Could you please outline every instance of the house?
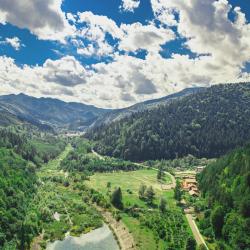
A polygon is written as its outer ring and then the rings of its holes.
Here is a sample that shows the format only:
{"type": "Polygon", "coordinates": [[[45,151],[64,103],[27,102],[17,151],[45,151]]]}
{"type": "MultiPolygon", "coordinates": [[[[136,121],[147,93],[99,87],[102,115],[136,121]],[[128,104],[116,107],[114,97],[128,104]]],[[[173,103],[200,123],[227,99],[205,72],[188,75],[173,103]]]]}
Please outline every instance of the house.
{"type": "Polygon", "coordinates": [[[198,197],[199,195],[199,191],[197,186],[197,182],[195,178],[189,177],[183,180],[182,186],[183,190],[188,191],[190,195],[194,197],[198,197]]]}
{"type": "Polygon", "coordinates": [[[195,186],[191,186],[193,187],[190,187],[189,191],[191,191],[191,190],[195,192],[199,193],[199,191],[197,187],[195,186]]]}
{"type": "Polygon", "coordinates": [[[182,185],[183,189],[188,191],[192,186],[198,187],[197,186],[197,180],[196,182],[195,178],[185,178],[183,181],[182,185]]]}
{"type": "Polygon", "coordinates": [[[199,193],[193,190],[191,190],[190,189],[189,194],[194,197],[198,197],[199,195],[199,193]]]}

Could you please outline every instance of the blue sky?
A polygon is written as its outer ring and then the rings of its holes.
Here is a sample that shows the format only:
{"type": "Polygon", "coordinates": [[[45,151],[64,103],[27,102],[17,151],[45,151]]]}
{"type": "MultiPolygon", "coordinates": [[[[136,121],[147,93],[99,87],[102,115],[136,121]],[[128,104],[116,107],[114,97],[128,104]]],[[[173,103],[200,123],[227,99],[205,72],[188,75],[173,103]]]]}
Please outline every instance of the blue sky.
{"type": "MultiPolygon", "coordinates": [[[[43,64],[46,59],[57,59],[61,57],[53,50],[58,50],[62,53],[76,56],[84,64],[90,64],[97,61],[90,58],[78,57],[73,48],[69,46],[63,46],[55,42],[40,40],[34,35],[29,32],[29,30],[21,29],[10,24],[0,25],[0,33],[2,38],[18,36],[26,46],[22,49],[21,53],[17,53],[11,46],[6,46],[1,48],[0,55],[7,55],[15,58],[18,64],[40,65],[43,64]],[[36,53],[37,49],[40,53],[36,53]]],[[[66,13],[71,13],[76,14],[80,12],[90,11],[97,15],[103,15],[115,21],[119,25],[123,23],[130,24],[135,22],[139,22],[144,24],[153,19],[153,12],[149,1],[144,1],[140,3],[140,7],[133,12],[126,12],[120,11],[121,2],[116,0],[111,1],[109,0],[67,0],[62,3],[62,10],[66,13]]]]}
{"type": "Polygon", "coordinates": [[[97,106],[113,108],[129,106],[137,102],[164,96],[187,87],[198,86],[208,86],[219,83],[236,82],[244,82],[250,80],[250,4],[243,0],[188,0],[184,2],[179,0],[63,0],[35,1],[29,0],[17,1],[0,0],[0,75],[1,81],[0,94],[18,93],[22,92],[34,96],[48,96],[68,101],[75,101],[93,104],[97,106]]]}

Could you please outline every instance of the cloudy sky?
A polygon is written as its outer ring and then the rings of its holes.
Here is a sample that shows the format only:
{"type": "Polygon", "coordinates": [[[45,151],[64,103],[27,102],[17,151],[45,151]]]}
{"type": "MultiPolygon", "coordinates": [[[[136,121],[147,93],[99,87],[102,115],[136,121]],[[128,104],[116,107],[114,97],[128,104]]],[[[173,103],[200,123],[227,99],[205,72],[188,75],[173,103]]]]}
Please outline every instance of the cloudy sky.
{"type": "Polygon", "coordinates": [[[0,0],[0,94],[21,93],[39,97],[44,96],[91,104],[101,107],[114,108],[129,106],[137,102],[164,96],[188,87],[199,86],[207,86],[220,83],[250,81],[250,0],[105,0],[0,0]]]}

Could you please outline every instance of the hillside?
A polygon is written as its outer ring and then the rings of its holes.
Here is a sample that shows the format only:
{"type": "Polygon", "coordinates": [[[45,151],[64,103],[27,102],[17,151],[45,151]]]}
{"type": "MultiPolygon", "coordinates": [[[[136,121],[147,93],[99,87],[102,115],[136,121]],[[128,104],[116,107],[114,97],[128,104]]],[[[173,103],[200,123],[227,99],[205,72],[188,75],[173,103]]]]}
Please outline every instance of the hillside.
{"type": "Polygon", "coordinates": [[[0,123],[6,124],[10,123],[11,125],[13,123],[17,124],[21,121],[27,122],[36,125],[47,125],[57,129],[76,130],[82,130],[93,123],[99,116],[108,110],[97,108],[93,106],[79,103],[67,103],[56,99],[46,98],[36,98],[28,96],[23,94],[18,95],[14,95],[0,96],[0,123]],[[5,118],[8,117],[8,120],[5,118]]]}
{"type": "Polygon", "coordinates": [[[204,212],[204,217],[200,222],[200,227],[202,230],[204,235],[211,239],[215,236],[215,238],[227,244],[227,248],[222,244],[218,249],[231,249],[236,250],[249,249],[250,243],[249,231],[250,219],[250,147],[249,144],[246,148],[240,149],[223,157],[210,165],[198,176],[200,188],[207,202],[207,208],[204,212]]]}
{"type": "Polygon", "coordinates": [[[56,158],[65,148],[65,142],[59,138],[42,132],[40,137],[40,132],[30,130],[29,133],[12,128],[6,129],[0,129],[0,206],[0,249],[28,249],[31,240],[40,232],[39,229],[40,223],[37,222],[40,217],[34,215],[34,207],[29,206],[35,196],[39,182],[37,176],[37,171],[47,162],[56,158]]]}
{"type": "Polygon", "coordinates": [[[196,87],[198,88],[188,88],[176,93],[166,96],[162,98],[150,100],[144,102],[138,103],[132,106],[125,108],[121,109],[113,110],[102,115],[89,127],[94,128],[95,128],[99,127],[103,125],[108,125],[112,123],[113,122],[117,122],[136,113],[141,112],[147,110],[151,110],[156,108],[163,104],[166,104],[171,101],[183,98],[184,97],[192,94],[202,90],[204,88],[200,88],[196,87]]]}
{"type": "Polygon", "coordinates": [[[191,154],[197,157],[203,157],[210,158],[222,155],[238,146],[243,145],[250,140],[250,83],[244,83],[240,84],[233,84],[217,85],[197,92],[191,95],[175,100],[151,110],[145,110],[107,125],[103,125],[88,131],[87,137],[96,141],[96,149],[99,153],[136,161],[152,159],[171,159],[184,156],[191,154]]]}
{"type": "Polygon", "coordinates": [[[67,103],[56,99],[46,98],[36,98],[22,94],[14,95],[0,96],[0,126],[4,126],[24,124],[31,124],[42,130],[52,131],[52,129],[77,130],[84,130],[89,127],[94,128],[98,127],[102,125],[107,125],[114,121],[118,121],[135,113],[153,109],[172,100],[181,98],[190,94],[198,92],[202,88],[189,88],[177,93],[158,99],[151,100],[136,104],[130,107],[121,109],[111,110],[97,108],[91,105],[87,105],[79,103],[67,103]]]}
{"type": "Polygon", "coordinates": [[[36,176],[34,173],[34,166],[23,159],[12,151],[5,148],[0,147],[0,185],[1,189],[0,194],[0,202],[1,206],[0,211],[1,215],[0,220],[0,249],[18,249],[15,245],[16,241],[20,242],[19,249],[23,249],[25,249],[20,246],[23,244],[23,239],[22,235],[24,227],[29,227],[29,222],[25,221],[26,216],[28,207],[28,203],[30,202],[35,191],[35,186],[37,181],[36,176]]]}

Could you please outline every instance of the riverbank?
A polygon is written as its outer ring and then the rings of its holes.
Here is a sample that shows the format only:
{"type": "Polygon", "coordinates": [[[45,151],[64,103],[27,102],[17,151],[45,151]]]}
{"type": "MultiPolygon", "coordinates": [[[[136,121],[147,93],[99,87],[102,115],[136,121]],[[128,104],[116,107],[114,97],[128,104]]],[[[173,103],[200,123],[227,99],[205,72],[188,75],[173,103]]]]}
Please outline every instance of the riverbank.
{"type": "Polygon", "coordinates": [[[112,213],[108,211],[103,208],[96,206],[96,209],[101,213],[103,217],[105,222],[109,225],[110,228],[113,232],[119,244],[121,250],[135,250],[137,249],[136,246],[134,239],[132,235],[129,231],[128,229],[122,221],[118,221],[113,217],[112,213]]]}

